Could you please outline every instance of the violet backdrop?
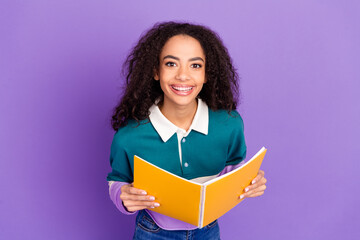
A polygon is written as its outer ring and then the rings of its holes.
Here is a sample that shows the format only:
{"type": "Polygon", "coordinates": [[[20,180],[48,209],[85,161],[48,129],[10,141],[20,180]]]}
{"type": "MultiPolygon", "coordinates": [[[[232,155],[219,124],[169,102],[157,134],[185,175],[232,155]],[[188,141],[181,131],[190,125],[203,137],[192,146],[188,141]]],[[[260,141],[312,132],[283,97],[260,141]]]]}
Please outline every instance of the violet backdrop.
{"type": "Polygon", "coordinates": [[[123,78],[120,73],[124,58],[143,32],[158,21],[183,20],[206,25],[219,33],[228,48],[241,77],[242,104],[238,108],[244,120],[249,157],[265,145],[269,150],[262,167],[268,180],[266,193],[261,197],[246,200],[220,219],[221,239],[294,239],[360,239],[359,173],[360,99],[360,32],[359,1],[282,0],[264,1],[168,1],[152,0],[116,1],[112,0],[100,1],[79,0],[49,1],[42,0],[22,1],[1,0],[0,11],[0,239],[131,239],[134,228],[134,216],[121,215],[109,199],[106,176],[110,170],[109,161],[110,144],[114,133],[110,127],[111,112],[120,97],[123,78]]]}

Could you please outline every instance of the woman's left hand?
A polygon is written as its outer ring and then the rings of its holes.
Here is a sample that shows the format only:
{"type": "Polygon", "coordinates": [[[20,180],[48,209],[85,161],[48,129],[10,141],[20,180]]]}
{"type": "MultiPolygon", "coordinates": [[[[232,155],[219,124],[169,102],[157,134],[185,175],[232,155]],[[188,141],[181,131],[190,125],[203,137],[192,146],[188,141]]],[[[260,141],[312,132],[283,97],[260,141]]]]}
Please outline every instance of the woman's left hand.
{"type": "Polygon", "coordinates": [[[245,188],[245,194],[244,192],[241,196],[240,194],[240,199],[243,199],[249,197],[255,197],[263,195],[266,188],[266,185],[265,185],[267,181],[265,177],[264,176],[264,171],[260,170],[259,169],[258,175],[254,178],[252,182],[249,186],[245,188]]]}

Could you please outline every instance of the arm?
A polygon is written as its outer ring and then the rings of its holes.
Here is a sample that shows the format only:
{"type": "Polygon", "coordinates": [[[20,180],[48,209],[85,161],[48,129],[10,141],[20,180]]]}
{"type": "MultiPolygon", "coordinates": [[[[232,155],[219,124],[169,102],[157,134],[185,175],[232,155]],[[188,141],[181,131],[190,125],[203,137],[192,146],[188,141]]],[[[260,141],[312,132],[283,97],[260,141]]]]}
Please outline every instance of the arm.
{"type": "MultiPolygon", "coordinates": [[[[243,121],[240,115],[237,112],[233,115],[238,115],[237,121],[231,136],[230,140],[227,164],[226,168],[219,174],[221,175],[231,171],[246,163],[242,160],[244,160],[246,155],[246,148],[244,134],[244,126],[243,121]],[[235,165],[230,165],[237,162],[239,161],[241,162],[235,165]]],[[[245,193],[240,196],[240,200],[247,197],[255,197],[263,195],[266,188],[266,184],[267,180],[264,176],[264,171],[260,170],[257,175],[252,181],[250,185],[245,188],[245,193]]]]}
{"type": "Polygon", "coordinates": [[[109,183],[109,194],[111,199],[120,212],[129,215],[136,213],[137,210],[159,206],[157,203],[153,202],[154,198],[152,196],[148,196],[144,191],[135,188],[130,184],[133,180],[133,175],[132,170],[128,156],[124,146],[126,146],[126,135],[125,135],[118,131],[115,135],[111,146],[110,163],[112,170],[108,175],[107,179],[109,183]]]}

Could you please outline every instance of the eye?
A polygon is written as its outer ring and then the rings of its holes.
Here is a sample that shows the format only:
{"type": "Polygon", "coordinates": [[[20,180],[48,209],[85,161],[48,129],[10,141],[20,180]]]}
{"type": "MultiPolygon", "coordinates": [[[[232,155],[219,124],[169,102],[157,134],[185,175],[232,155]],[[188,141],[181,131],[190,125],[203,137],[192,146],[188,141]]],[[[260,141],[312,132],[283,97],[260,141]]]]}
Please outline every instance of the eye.
{"type": "Polygon", "coordinates": [[[165,65],[169,67],[172,67],[176,66],[176,63],[172,62],[166,62],[165,65]]]}
{"type": "Polygon", "coordinates": [[[200,68],[203,66],[200,64],[192,64],[191,67],[194,68],[200,68]]]}

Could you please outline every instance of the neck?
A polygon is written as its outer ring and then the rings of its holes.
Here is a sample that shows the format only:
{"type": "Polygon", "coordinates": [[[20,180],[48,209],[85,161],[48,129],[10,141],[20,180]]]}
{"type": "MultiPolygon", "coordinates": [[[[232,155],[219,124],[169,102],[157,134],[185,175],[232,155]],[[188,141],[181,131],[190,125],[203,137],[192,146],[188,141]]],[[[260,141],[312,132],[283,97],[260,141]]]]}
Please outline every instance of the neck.
{"type": "Polygon", "coordinates": [[[159,105],[160,110],[165,117],[171,122],[178,127],[188,131],[190,127],[197,110],[197,106],[198,104],[196,99],[193,104],[190,106],[171,106],[165,102],[160,106],[159,105]]]}

